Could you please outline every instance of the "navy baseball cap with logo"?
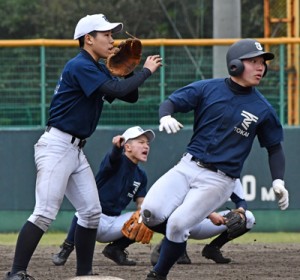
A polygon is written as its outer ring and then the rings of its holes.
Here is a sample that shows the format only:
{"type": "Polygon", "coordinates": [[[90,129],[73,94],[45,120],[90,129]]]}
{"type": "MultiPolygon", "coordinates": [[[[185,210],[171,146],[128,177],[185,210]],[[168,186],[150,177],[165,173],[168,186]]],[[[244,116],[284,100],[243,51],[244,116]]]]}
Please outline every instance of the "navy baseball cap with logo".
{"type": "Polygon", "coordinates": [[[100,14],[96,14],[92,15],[88,15],[80,19],[75,29],[74,35],[74,39],[77,39],[93,31],[112,31],[112,33],[116,33],[121,31],[123,28],[123,24],[121,23],[113,23],[109,22],[105,16],[106,15],[100,14]]]}
{"type": "Polygon", "coordinates": [[[148,129],[149,130],[144,130],[140,127],[139,126],[135,126],[128,129],[122,134],[122,136],[124,139],[125,144],[128,140],[136,138],[142,135],[145,135],[149,141],[150,142],[155,139],[155,134],[152,130],[148,129]]]}
{"type": "Polygon", "coordinates": [[[274,54],[270,52],[265,52],[263,49],[262,45],[256,40],[247,38],[248,39],[243,39],[238,41],[231,46],[228,50],[227,55],[227,64],[228,64],[234,59],[241,59],[239,60],[246,59],[261,56],[266,60],[271,60],[274,58],[274,54]]]}

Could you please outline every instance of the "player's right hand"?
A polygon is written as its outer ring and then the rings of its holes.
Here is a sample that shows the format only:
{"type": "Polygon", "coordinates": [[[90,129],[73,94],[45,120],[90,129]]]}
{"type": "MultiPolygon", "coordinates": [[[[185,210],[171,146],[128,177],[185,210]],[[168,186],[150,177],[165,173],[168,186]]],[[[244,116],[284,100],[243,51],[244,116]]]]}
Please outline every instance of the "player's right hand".
{"type": "Polygon", "coordinates": [[[208,217],[214,225],[221,226],[219,225],[225,224],[225,219],[222,215],[218,214],[220,213],[212,212],[208,217]]]}
{"type": "Polygon", "coordinates": [[[153,56],[148,56],[145,62],[143,67],[146,68],[147,68],[151,71],[152,75],[158,68],[162,66],[162,58],[158,55],[151,55],[153,56]]]}
{"type": "Polygon", "coordinates": [[[176,133],[178,131],[182,128],[183,128],[183,125],[170,115],[168,115],[161,118],[160,121],[159,131],[161,131],[165,130],[168,134],[172,133],[176,133]]]}
{"type": "Polygon", "coordinates": [[[122,148],[120,147],[124,146],[124,139],[125,141],[124,137],[121,136],[123,135],[118,135],[114,137],[113,137],[112,141],[113,145],[114,145],[119,148],[122,148]]]}

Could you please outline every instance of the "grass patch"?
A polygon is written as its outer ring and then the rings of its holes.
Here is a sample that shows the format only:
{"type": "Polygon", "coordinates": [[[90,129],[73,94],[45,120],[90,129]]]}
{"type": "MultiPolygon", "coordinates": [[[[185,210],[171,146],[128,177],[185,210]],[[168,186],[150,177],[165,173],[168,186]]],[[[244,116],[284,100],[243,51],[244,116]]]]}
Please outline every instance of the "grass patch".
{"type": "MultiPolygon", "coordinates": [[[[272,233],[258,232],[250,232],[232,241],[234,243],[239,244],[254,243],[252,242],[263,243],[300,243],[300,233],[288,232],[276,232],[272,233]]],[[[66,233],[60,232],[50,232],[43,235],[40,245],[60,245],[64,241],[66,237],[66,233]]],[[[16,233],[0,233],[0,245],[15,245],[17,240],[18,234],[16,233]]],[[[158,243],[162,238],[162,234],[154,234],[152,242],[154,244],[158,243]]],[[[202,240],[188,240],[189,243],[206,243],[214,238],[202,240]]]]}

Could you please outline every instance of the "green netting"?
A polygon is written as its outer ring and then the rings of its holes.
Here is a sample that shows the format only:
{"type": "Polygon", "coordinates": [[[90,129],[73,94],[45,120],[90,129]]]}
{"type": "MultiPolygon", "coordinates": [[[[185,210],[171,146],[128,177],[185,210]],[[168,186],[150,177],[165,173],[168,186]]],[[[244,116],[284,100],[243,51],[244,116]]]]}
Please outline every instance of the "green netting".
{"type": "MultiPolygon", "coordinates": [[[[0,88],[1,92],[0,107],[0,127],[12,127],[43,126],[47,117],[47,112],[55,86],[65,63],[78,53],[78,48],[70,47],[14,47],[7,48],[0,48],[0,61],[2,68],[0,75],[0,88]]],[[[112,104],[105,104],[99,125],[112,126],[127,126],[135,124],[158,125],[158,107],[161,101],[176,89],[196,80],[213,77],[212,47],[172,47],[164,47],[164,67],[147,80],[140,88],[140,100],[135,104],[128,104],[124,102],[117,101],[112,104]]],[[[280,101],[280,94],[279,75],[280,69],[286,65],[279,65],[279,46],[272,46],[272,51],[276,54],[276,58],[271,64],[268,71],[268,78],[263,80],[260,86],[261,90],[278,112],[283,106],[285,119],[287,115],[286,96],[283,105],[280,101]]],[[[147,55],[160,53],[160,47],[144,47],[143,54],[144,60],[147,55]]],[[[178,117],[183,121],[191,124],[193,115],[189,114],[178,117]]],[[[286,92],[286,77],[284,87],[286,92]]]]}

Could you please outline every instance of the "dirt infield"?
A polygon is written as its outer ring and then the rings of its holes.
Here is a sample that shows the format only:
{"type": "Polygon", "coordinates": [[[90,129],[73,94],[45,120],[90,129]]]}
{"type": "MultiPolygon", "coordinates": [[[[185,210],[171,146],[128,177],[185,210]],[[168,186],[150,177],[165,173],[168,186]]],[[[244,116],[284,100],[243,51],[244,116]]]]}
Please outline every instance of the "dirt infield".
{"type": "MultiPolygon", "coordinates": [[[[217,264],[202,257],[201,252],[204,244],[188,244],[188,252],[192,261],[192,265],[175,265],[168,276],[168,280],[197,280],[201,279],[210,280],[238,280],[243,279],[252,280],[263,280],[282,279],[287,280],[300,279],[300,244],[276,244],[270,243],[266,244],[258,243],[244,245],[238,244],[228,244],[224,246],[223,255],[234,260],[229,264],[217,264]]],[[[150,245],[144,245],[134,244],[129,248],[130,258],[134,259],[138,261],[138,265],[133,267],[122,267],[115,264],[111,261],[103,256],[101,252],[105,245],[97,244],[95,253],[94,264],[94,272],[100,275],[119,277],[128,280],[144,280],[151,266],[149,260],[149,255],[152,249],[150,245]]],[[[58,246],[52,246],[48,247],[40,245],[36,251],[30,263],[28,272],[38,280],[66,279],[74,277],[75,273],[75,256],[74,252],[64,267],[57,267],[52,264],[51,255],[57,252],[58,246]]],[[[0,280],[10,268],[13,256],[14,246],[6,246],[0,245],[0,280]]]]}

